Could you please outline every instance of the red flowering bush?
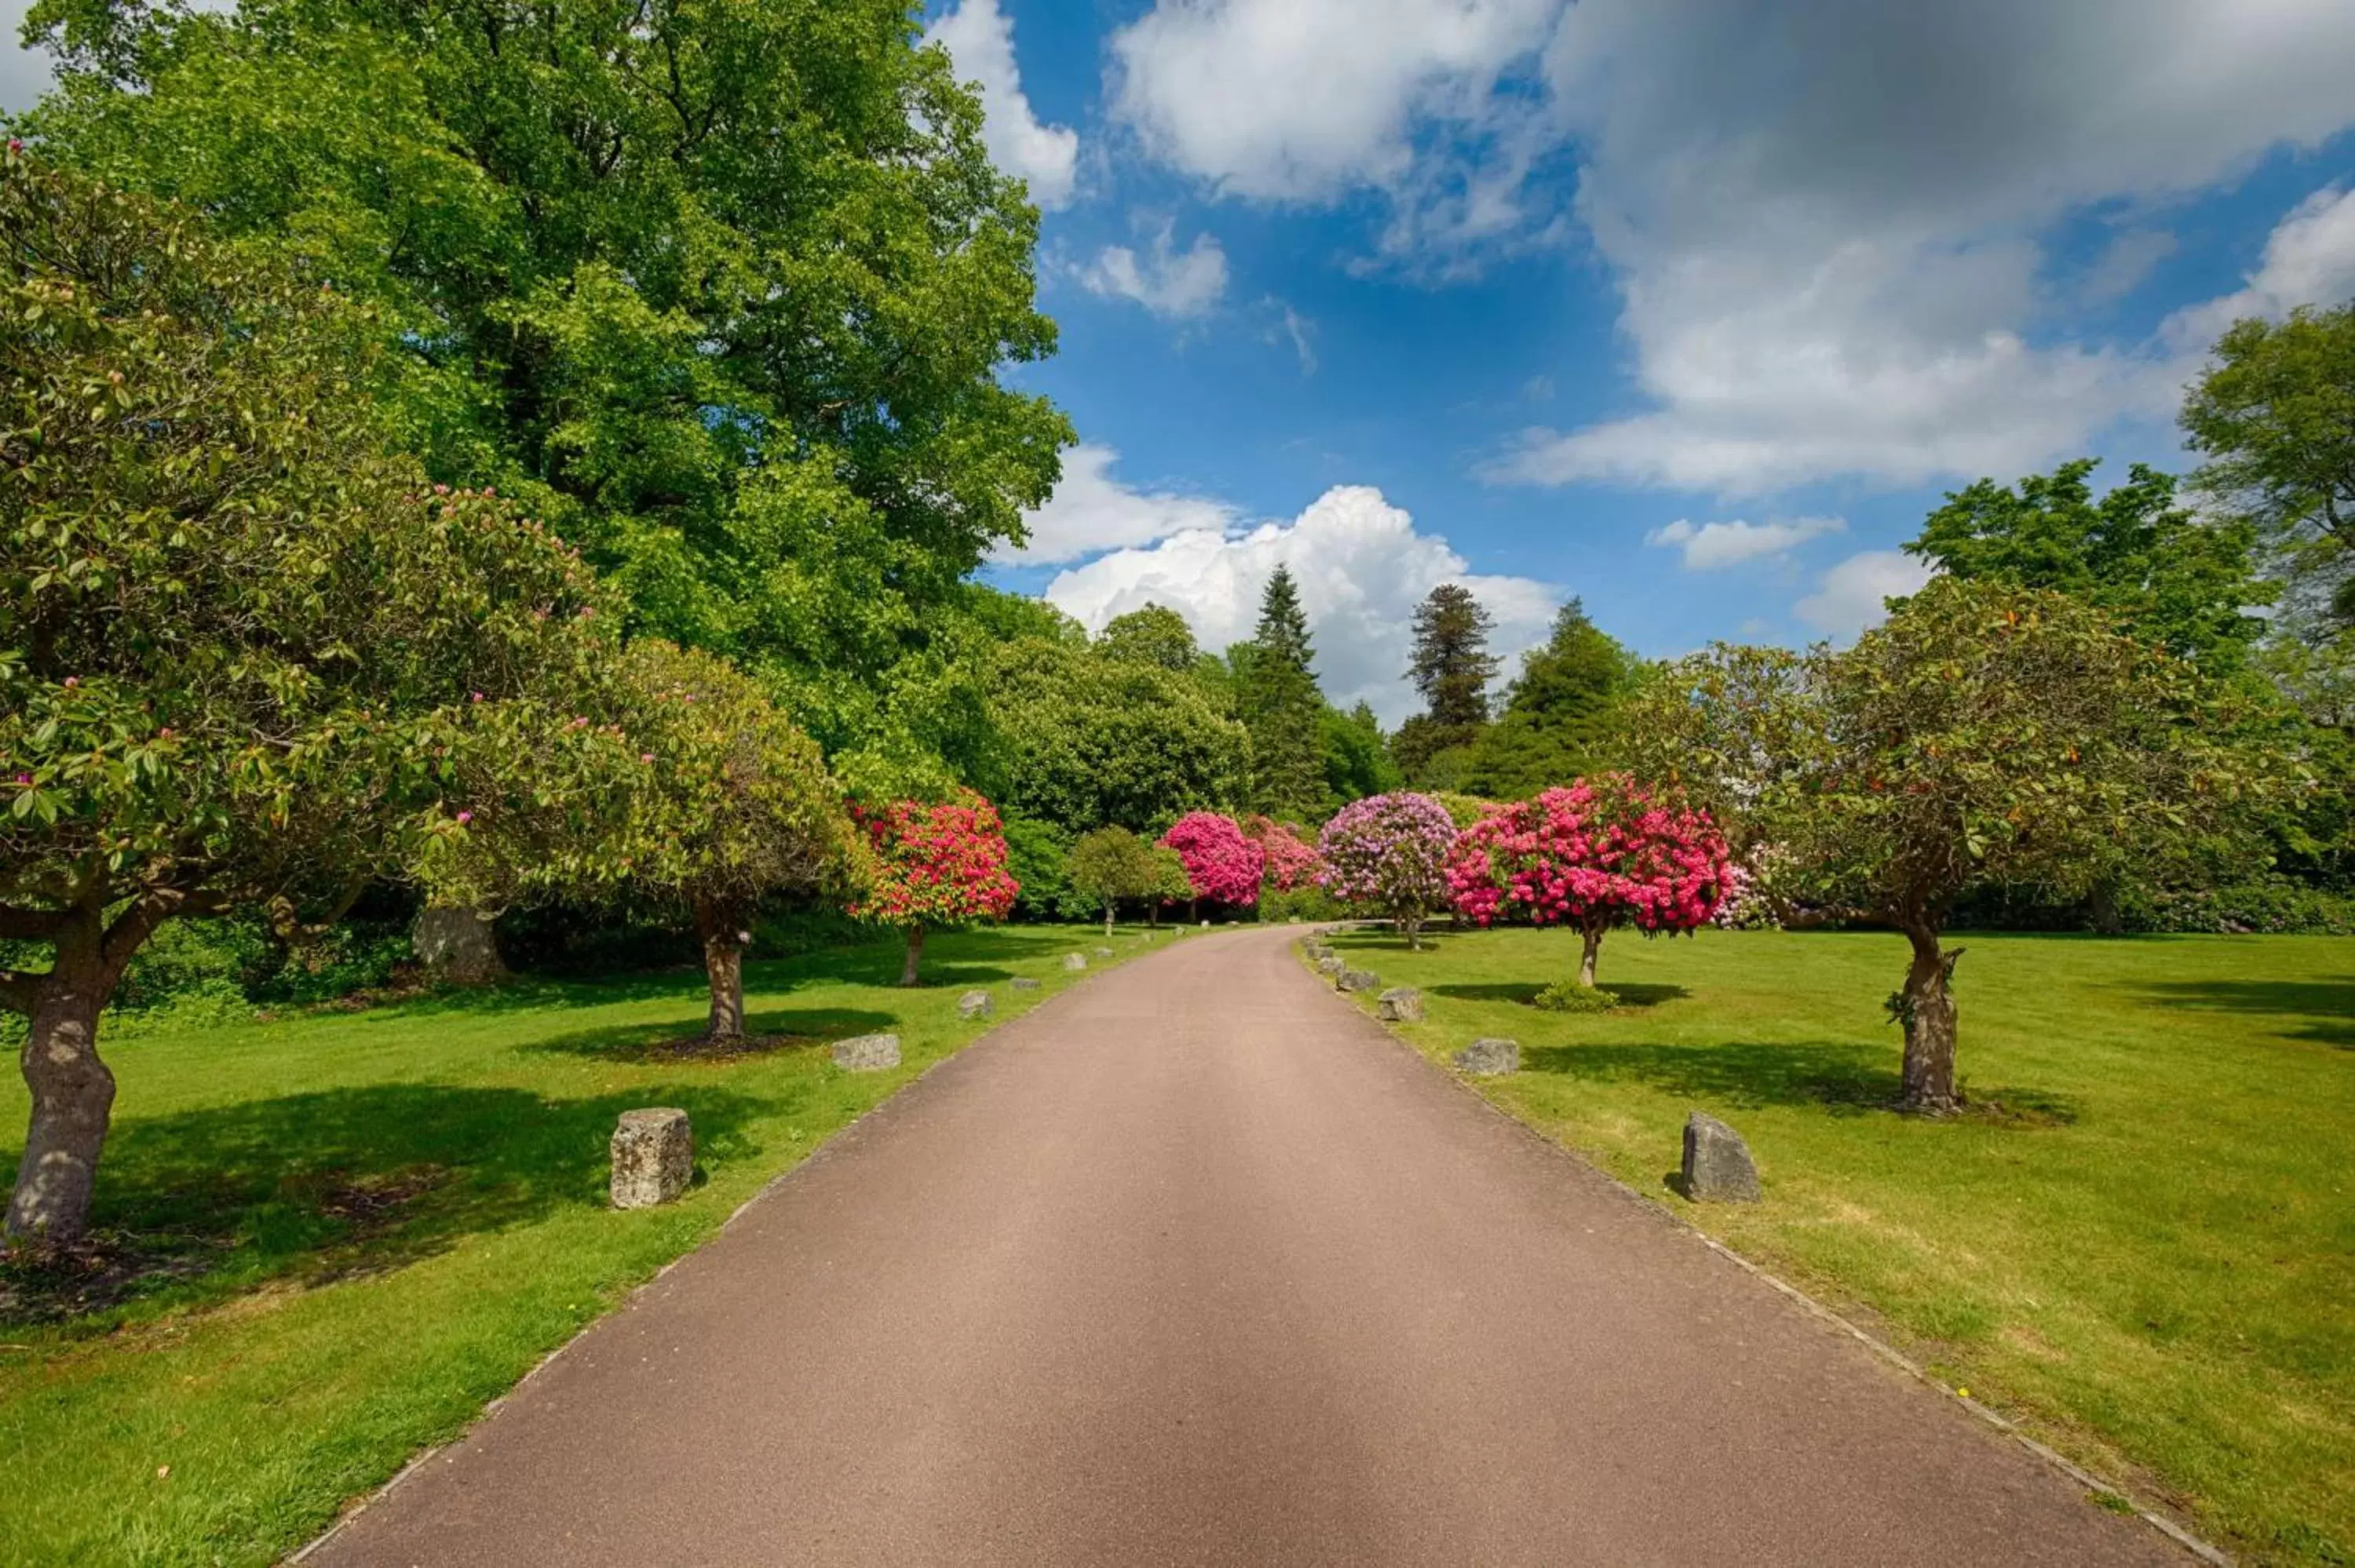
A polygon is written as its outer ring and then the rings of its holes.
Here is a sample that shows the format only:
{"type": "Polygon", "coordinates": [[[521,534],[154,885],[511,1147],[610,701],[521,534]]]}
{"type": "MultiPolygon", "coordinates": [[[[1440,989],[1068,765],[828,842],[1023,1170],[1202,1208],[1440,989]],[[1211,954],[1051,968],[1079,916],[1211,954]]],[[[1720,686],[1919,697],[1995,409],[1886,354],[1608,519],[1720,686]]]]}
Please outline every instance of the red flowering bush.
{"type": "Polygon", "coordinates": [[[1263,885],[1280,892],[1289,892],[1313,885],[1323,864],[1316,849],[1289,826],[1263,814],[1252,814],[1240,823],[1244,835],[1261,848],[1263,858],[1263,885]]]}
{"type": "Polygon", "coordinates": [[[1265,855],[1262,846],[1249,838],[1234,820],[1213,812],[1196,811],[1180,818],[1158,842],[1179,855],[1194,895],[1245,907],[1258,901],[1265,866],[1265,855]]]}
{"type": "Polygon", "coordinates": [[[914,986],[926,928],[1004,918],[1012,908],[1019,885],[1008,869],[1009,851],[999,815],[989,801],[968,789],[954,800],[938,803],[905,800],[880,807],[853,807],[854,818],[869,841],[877,865],[869,889],[849,910],[853,916],[905,930],[909,945],[900,984],[914,986]]]}
{"type": "Polygon", "coordinates": [[[1592,988],[1602,936],[1612,925],[1629,922],[1648,934],[1689,932],[1710,921],[1732,885],[1727,842],[1709,815],[1670,797],[1653,794],[1625,775],[1611,775],[1547,790],[1535,800],[1501,808],[1466,828],[1458,838],[1445,874],[1456,909],[1483,927],[1513,919],[1575,927],[1583,938],[1579,985],[1592,988]]]}

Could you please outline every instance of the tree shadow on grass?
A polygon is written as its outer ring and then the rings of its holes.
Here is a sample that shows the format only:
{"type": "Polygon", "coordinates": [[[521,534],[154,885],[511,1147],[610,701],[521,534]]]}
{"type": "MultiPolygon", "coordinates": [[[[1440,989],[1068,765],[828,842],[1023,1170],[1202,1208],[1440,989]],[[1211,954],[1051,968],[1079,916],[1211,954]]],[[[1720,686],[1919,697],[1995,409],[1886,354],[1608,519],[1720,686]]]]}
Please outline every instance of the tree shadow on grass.
{"type": "MultiPolygon", "coordinates": [[[[1448,983],[1431,987],[1434,994],[1459,1000],[1532,1005],[1544,986],[1534,982],[1448,983]]],[[[1685,987],[1674,984],[1608,982],[1602,987],[1618,997],[1621,1009],[1646,1009],[1669,1001],[1684,1000],[1692,993],[1685,987]]]]}
{"type": "MultiPolygon", "coordinates": [[[[532,1042],[517,1048],[524,1053],[571,1055],[619,1062],[645,1063],[675,1060],[690,1054],[683,1045],[699,1036],[709,1015],[700,1010],[674,1019],[589,1029],[532,1042]]],[[[897,1014],[850,1008],[754,1009],[745,1014],[745,1034],[762,1044],[730,1054],[713,1054],[707,1059],[724,1061],[824,1043],[898,1027],[901,1022],[897,1014]]]]}
{"type": "MultiPolygon", "coordinates": [[[[1637,1082],[1682,1097],[1739,1107],[1814,1106],[1838,1117],[1894,1111],[1902,1086],[1889,1052],[1858,1044],[1826,1042],[1772,1045],[1733,1043],[1707,1045],[1585,1044],[1525,1048],[1524,1069],[1596,1082],[1637,1082]]],[[[1972,1093],[1972,1101],[1959,1118],[2019,1127],[2066,1125],[2078,1119],[2081,1108],[2073,1097],[2031,1087],[2008,1086],[1972,1093]]]]}
{"type": "Polygon", "coordinates": [[[2160,1005],[2194,1010],[2270,1015],[2303,1021],[2302,1026],[2283,1028],[2286,1037],[2317,1042],[2342,1049],[2355,1048],[2355,978],[2339,977],[2307,980],[2241,981],[2221,980],[2160,982],[2135,987],[2139,997],[2160,1005]]]}
{"type": "Polygon", "coordinates": [[[290,1282],[307,1287],[398,1268],[442,1252],[466,1236],[529,1223],[563,1207],[605,1204],[610,1138],[622,1110],[659,1104],[687,1108],[694,1127],[698,1171],[760,1152],[745,1128],[776,1107],[692,1078],[581,1099],[549,1099],[520,1088],[390,1084],[302,1094],[120,1122],[108,1141],[92,1220],[95,1233],[114,1255],[147,1265],[107,1271],[87,1258],[64,1270],[12,1267],[1,1283],[7,1320],[112,1322],[110,1308],[145,1297],[203,1305],[290,1282]]]}

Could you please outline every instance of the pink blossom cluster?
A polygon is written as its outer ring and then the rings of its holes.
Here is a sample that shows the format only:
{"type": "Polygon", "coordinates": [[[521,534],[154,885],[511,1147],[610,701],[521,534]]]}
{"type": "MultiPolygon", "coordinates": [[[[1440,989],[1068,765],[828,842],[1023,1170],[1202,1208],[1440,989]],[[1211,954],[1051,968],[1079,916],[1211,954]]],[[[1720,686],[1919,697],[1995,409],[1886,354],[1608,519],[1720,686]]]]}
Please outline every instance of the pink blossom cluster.
{"type": "Polygon", "coordinates": [[[1158,842],[1178,854],[1196,896],[1241,906],[1255,906],[1260,894],[1266,859],[1262,846],[1245,835],[1241,826],[1230,817],[1206,811],[1194,811],[1180,818],[1158,842]]]}
{"type": "Polygon", "coordinates": [[[1428,795],[1402,791],[1363,798],[1345,807],[1327,822],[1320,836],[1318,851],[1326,864],[1317,884],[1337,899],[1379,906],[1401,918],[1419,919],[1423,911],[1446,904],[1451,891],[1445,871],[1458,833],[1445,807],[1428,795]]]}
{"type": "Polygon", "coordinates": [[[1312,885],[1323,866],[1316,848],[1305,841],[1290,826],[1259,813],[1245,818],[1240,824],[1246,837],[1260,846],[1263,855],[1263,884],[1284,893],[1312,885]]]}
{"type": "Polygon", "coordinates": [[[1729,853],[1723,837],[1707,813],[1655,799],[1623,777],[1548,789],[1535,800],[1501,808],[1463,831],[1445,873],[1456,909],[1483,927],[1511,918],[1597,929],[1625,919],[1646,931],[1687,932],[1709,922],[1732,885],[1729,853]]]}
{"type": "Polygon", "coordinates": [[[1008,870],[1009,850],[996,809],[979,795],[966,790],[959,799],[935,804],[905,800],[879,808],[852,807],[853,818],[868,837],[877,869],[869,891],[849,909],[852,916],[895,927],[948,925],[1004,917],[1011,911],[1019,885],[1008,870]]]}

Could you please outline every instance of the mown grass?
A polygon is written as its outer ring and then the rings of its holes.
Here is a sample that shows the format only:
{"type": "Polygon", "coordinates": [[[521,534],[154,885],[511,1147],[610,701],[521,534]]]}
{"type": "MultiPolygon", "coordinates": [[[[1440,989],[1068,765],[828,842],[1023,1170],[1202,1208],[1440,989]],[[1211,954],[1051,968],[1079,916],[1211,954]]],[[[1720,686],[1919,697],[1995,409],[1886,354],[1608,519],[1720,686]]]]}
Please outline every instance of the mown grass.
{"type": "Polygon", "coordinates": [[[2019,1417],[2065,1452],[2181,1510],[2254,1562],[2355,1562],[2355,940],[2324,938],[2092,939],[1974,935],[1958,967],[1962,1069],[1974,1113],[1945,1121],[1894,1114],[1900,1038],[1881,1007],[1905,969],[1902,940],[1875,934],[1705,933],[1694,941],[1611,938],[1599,980],[1627,1004],[1604,1016],[1563,1016],[1528,1005],[1538,988],[1575,967],[1575,938],[1557,932],[1444,933],[1422,955],[1383,933],[1338,938],[1349,962],[1425,992],[1429,1021],[1400,1032],[1435,1059],[1484,1034],[1518,1039],[1525,1070],[1477,1085],[1491,1100],[1744,1253],[1891,1332],[1950,1383],[2019,1417]],[[1723,1117],[1749,1140],[1763,1171],[1765,1201],[1753,1207],[1689,1204],[1672,1186],[1685,1115],[1695,1107],[1723,1117]]]}
{"type": "MultiPolygon", "coordinates": [[[[956,1018],[959,991],[987,986],[1002,1021],[1069,984],[1058,958],[1102,940],[1099,930],[1009,928],[936,938],[927,950],[924,988],[898,990],[899,947],[888,942],[747,968],[749,1027],[800,1041],[721,1062],[680,1058],[657,1047],[701,1028],[704,996],[698,972],[432,998],[361,1013],[305,1015],[263,1024],[144,1032],[107,1050],[122,1086],[94,1221],[155,1266],[142,1287],[115,1306],[67,1318],[24,1316],[44,1298],[19,1294],[17,1321],[0,1323],[0,1561],[11,1563],[261,1563],[274,1561],[395,1471],[418,1446],[450,1437],[538,1361],[664,1265],[710,1235],[738,1204],[847,1123],[986,1028],[956,1018]],[[698,1185],[676,1205],[623,1213],[605,1206],[607,1141],[619,1111],[650,1104],[687,1107],[697,1134],[698,1185]],[[850,1075],[831,1066],[826,1041],[881,1028],[901,1033],[904,1066],[891,1073],[850,1075]],[[1018,974],[1045,981],[1038,991],[1011,990],[1018,974]]],[[[0,1086],[0,1159],[14,1171],[27,1107],[20,1081],[0,1086]]],[[[1141,947],[1124,931],[1114,947],[1124,957],[1141,947]]]]}

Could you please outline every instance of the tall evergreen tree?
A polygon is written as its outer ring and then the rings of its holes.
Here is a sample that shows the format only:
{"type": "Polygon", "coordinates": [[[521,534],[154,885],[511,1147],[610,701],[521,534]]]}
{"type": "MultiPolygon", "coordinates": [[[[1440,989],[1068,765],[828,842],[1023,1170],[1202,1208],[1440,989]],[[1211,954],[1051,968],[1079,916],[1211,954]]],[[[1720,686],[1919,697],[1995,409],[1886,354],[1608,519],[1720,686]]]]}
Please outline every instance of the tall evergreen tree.
{"type": "Polygon", "coordinates": [[[1462,774],[1462,787],[1469,792],[1497,799],[1520,800],[1601,769],[1614,735],[1618,707],[1636,684],[1636,660],[1589,620],[1578,599],[1561,608],[1549,643],[1526,654],[1522,673],[1509,687],[1499,720],[1480,736],[1462,774]]]}
{"type": "Polygon", "coordinates": [[[1312,670],[1313,647],[1295,583],[1288,568],[1279,565],[1269,578],[1254,638],[1247,646],[1238,672],[1239,705],[1252,744],[1253,806],[1278,820],[1305,820],[1320,812],[1326,799],[1321,726],[1326,704],[1312,670]]]}
{"type": "Polygon", "coordinates": [[[1457,583],[1436,586],[1415,612],[1413,650],[1408,675],[1425,702],[1427,711],[1403,724],[1392,747],[1410,780],[1425,788],[1455,788],[1459,782],[1466,753],[1487,725],[1490,711],[1487,689],[1497,672],[1499,661],[1487,651],[1487,638],[1495,622],[1469,590],[1457,583]]]}

